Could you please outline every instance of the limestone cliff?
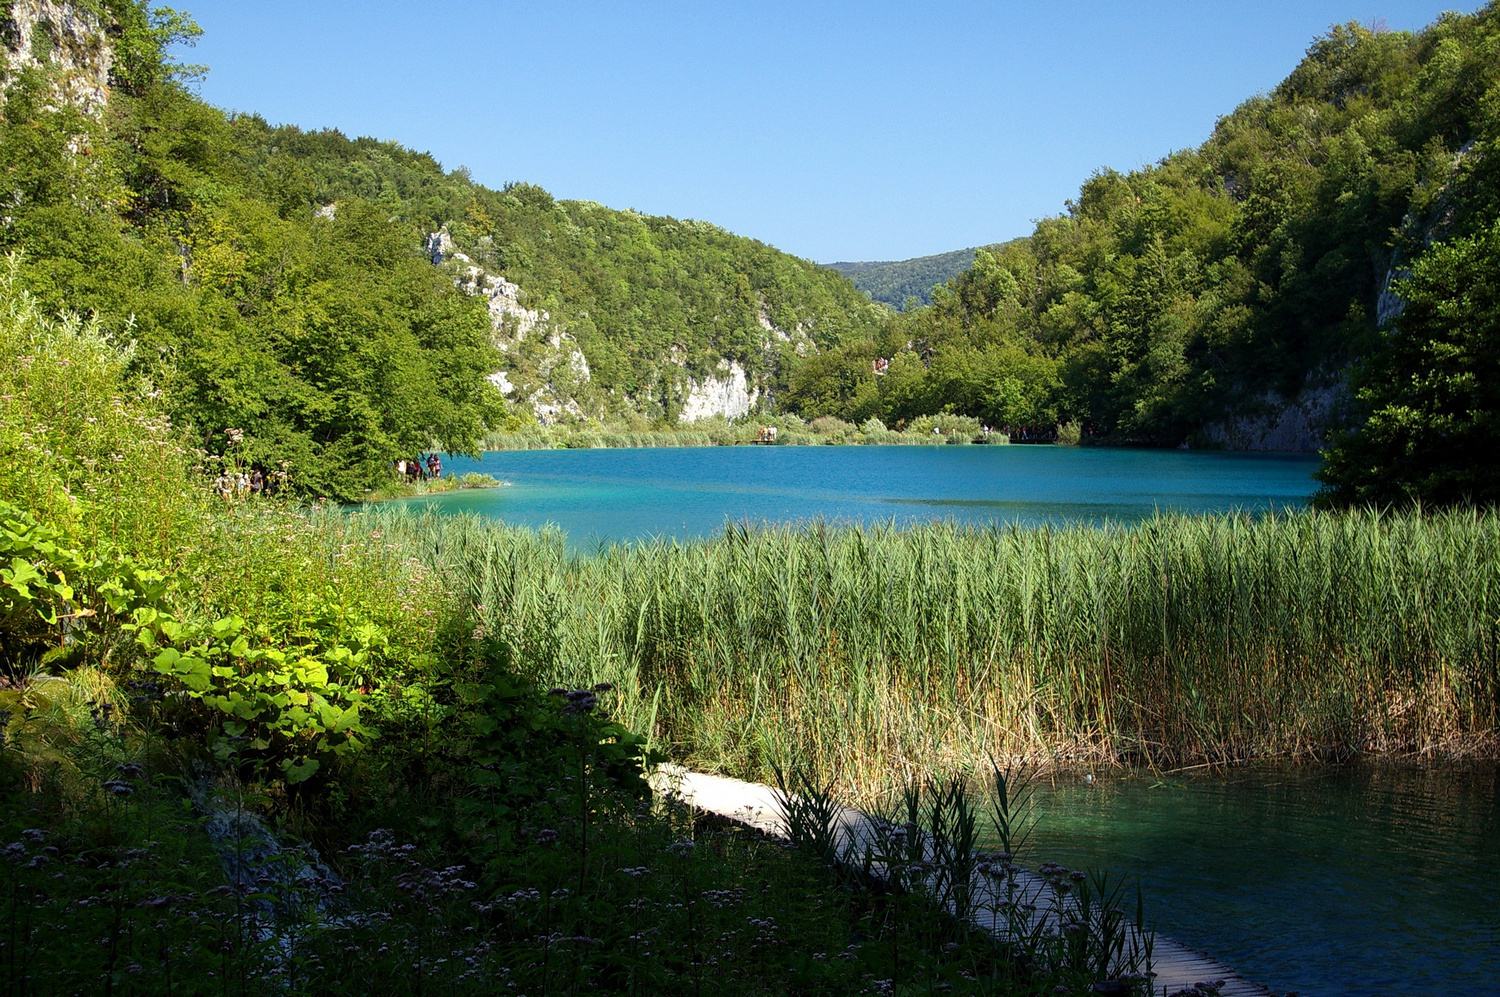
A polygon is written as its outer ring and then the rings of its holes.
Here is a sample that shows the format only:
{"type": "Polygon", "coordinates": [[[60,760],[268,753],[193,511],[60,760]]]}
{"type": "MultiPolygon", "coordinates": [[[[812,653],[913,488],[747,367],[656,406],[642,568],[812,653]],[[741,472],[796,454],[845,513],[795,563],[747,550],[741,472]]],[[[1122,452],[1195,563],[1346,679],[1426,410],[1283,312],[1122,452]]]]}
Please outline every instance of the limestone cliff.
{"type": "Polygon", "coordinates": [[[562,417],[585,418],[588,414],[577,399],[592,379],[586,359],[573,338],[544,310],[527,308],[522,302],[523,293],[517,285],[474,264],[472,258],[458,249],[446,227],[428,236],[425,249],[434,265],[451,268],[456,285],[466,293],[485,298],[498,354],[496,371],[489,378],[510,401],[528,407],[543,425],[562,417]]]}
{"type": "Polygon", "coordinates": [[[40,68],[52,72],[56,107],[71,106],[89,116],[97,116],[107,104],[110,71],[114,55],[98,15],[70,4],[51,0],[12,0],[7,11],[0,15],[0,60],[4,67],[4,82],[8,84],[18,74],[28,68],[40,68]]]}
{"type": "MultiPolygon", "coordinates": [[[[685,423],[716,417],[743,418],[770,396],[766,388],[735,358],[724,356],[710,373],[693,373],[681,352],[673,350],[660,359],[653,383],[636,398],[608,397],[596,388],[586,356],[574,336],[545,309],[529,307],[525,290],[504,277],[487,271],[459,248],[446,227],[428,235],[424,248],[435,266],[450,268],[456,285],[467,293],[486,299],[498,355],[497,369],[490,379],[512,403],[527,407],[543,425],[563,418],[584,420],[605,416],[611,409],[652,407],[685,423]]],[[[776,326],[764,305],[758,315],[765,350],[776,344],[787,344],[800,356],[816,348],[806,328],[785,330],[776,326]]]]}
{"type": "Polygon", "coordinates": [[[745,370],[738,362],[727,360],[721,362],[719,369],[722,376],[699,379],[689,379],[689,392],[679,417],[682,422],[693,422],[717,416],[733,419],[743,418],[753,410],[761,394],[759,390],[749,386],[745,370]]]}
{"type": "Polygon", "coordinates": [[[1234,418],[1205,426],[1197,438],[1199,444],[1233,450],[1259,451],[1315,452],[1323,448],[1330,432],[1343,424],[1343,412],[1348,400],[1347,371],[1343,371],[1327,383],[1307,388],[1290,399],[1275,393],[1267,393],[1234,418]]]}
{"type": "MultiPolygon", "coordinates": [[[[1321,451],[1331,432],[1347,426],[1351,420],[1349,382],[1350,368],[1346,367],[1314,380],[1292,399],[1270,392],[1230,419],[1203,427],[1197,442],[1230,449],[1258,451],[1321,451]]],[[[1454,178],[1461,176],[1466,163],[1477,162],[1474,141],[1469,141],[1452,156],[1446,173],[1423,196],[1417,197],[1395,234],[1394,244],[1384,259],[1385,267],[1375,305],[1376,326],[1388,333],[1398,323],[1405,305],[1394,288],[1411,273],[1409,261],[1450,231],[1461,192],[1454,178]]]]}

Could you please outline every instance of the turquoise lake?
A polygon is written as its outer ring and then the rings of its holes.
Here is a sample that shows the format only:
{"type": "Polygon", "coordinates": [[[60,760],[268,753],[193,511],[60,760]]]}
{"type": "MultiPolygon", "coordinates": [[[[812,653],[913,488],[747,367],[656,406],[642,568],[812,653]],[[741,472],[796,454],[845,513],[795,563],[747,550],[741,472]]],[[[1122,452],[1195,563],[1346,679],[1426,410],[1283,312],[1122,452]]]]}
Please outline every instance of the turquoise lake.
{"type": "MultiPolygon", "coordinates": [[[[1028,866],[1046,860],[1141,877],[1151,918],[1161,931],[1220,959],[1249,978],[1309,997],[1488,994],[1500,978],[1500,777],[1494,770],[1421,772],[1378,766],[1279,769],[1121,779],[1101,773],[1095,784],[1067,783],[1041,788],[1037,798],[1044,816],[1029,849],[1028,866]]],[[[761,447],[491,452],[479,460],[453,460],[449,471],[483,470],[509,486],[408,500],[412,509],[475,513],[522,526],[557,525],[580,552],[600,543],[670,537],[686,540],[719,532],[727,522],[915,522],[947,519],[968,523],[1131,523],[1161,512],[1264,511],[1302,507],[1316,488],[1317,459],[1309,456],[1034,446],[904,446],[900,447],[761,447]]]]}
{"type": "Polygon", "coordinates": [[[516,525],[562,527],[575,547],[664,536],[688,539],[721,531],[727,521],[780,523],[822,519],[839,522],[950,520],[972,523],[1133,522],[1162,511],[1196,513],[1300,507],[1315,490],[1316,456],[1033,446],[732,447],[518,451],[491,451],[478,460],[453,459],[446,472],[483,471],[510,483],[505,488],[451,493],[407,501],[412,507],[483,514],[516,525]]]}
{"type": "Polygon", "coordinates": [[[1422,770],[1365,762],[1347,766],[1262,767],[1221,774],[1188,773],[1120,779],[1101,772],[1092,786],[1075,781],[1037,788],[1039,822],[1027,847],[1030,867],[1043,860],[1140,877],[1149,919],[1164,933],[1211,954],[1248,978],[1282,992],[1295,990],[1305,997],[1450,997],[1500,991],[1500,769],[1422,770]]]}

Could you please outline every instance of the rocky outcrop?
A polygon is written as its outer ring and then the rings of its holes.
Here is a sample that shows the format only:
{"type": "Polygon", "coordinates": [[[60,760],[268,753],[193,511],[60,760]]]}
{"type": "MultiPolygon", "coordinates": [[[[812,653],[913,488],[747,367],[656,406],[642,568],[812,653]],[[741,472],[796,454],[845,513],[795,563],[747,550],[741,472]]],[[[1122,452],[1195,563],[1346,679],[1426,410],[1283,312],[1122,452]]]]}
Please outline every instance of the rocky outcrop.
{"type": "Polygon", "coordinates": [[[1408,211],[1401,224],[1397,244],[1392,250],[1376,305],[1377,325],[1384,330],[1390,328],[1402,314],[1405,302],[1394,292],[1394,286],[1411,275],[1407,254],[1408,249],[1423,250],[1443,236],[1452,224],[1455,207],[1451,189],[1452,180],[1472,152],[1475,143],[1471,139],[1452,156],[1447,179],[1432,199],[1426,211],[1419,215],[1415,210],[1408,211]]]}
{"type": "MultiPolygon", "coordinates": [[[[1323,448],[1330,432],[1347,422],[1348,380],[1346,371],[1289,399],[1273,393],[1263,396],[1258,403],[1237,417],[1204,427],[1198,441],[1237,450],[1313,452],[1323,448]]],[[[1430,197],[1421,199],[1422,207],[1409,209],[1399,227],[1375,303],[1376,324],[1381,330],[1391,331],[1401,318],[1405,303],[1395,291],[1397,284],[1411,275],[1410,258],[1444,237],[1454,220],[1457,195],[1453,188],[1467,159],[1476,154],[1471,140],[1454,153],[1439,188],[1430,197]]]]}
{"type": "Polygon", "coordinates": [[[1329,432],[1341,425],[1341,416],[1347,393],[1347,381],[1341,378],[1335,382],[1306,388],[1291,400],[1273,392],[1262,396],[1258,403],[1234,418],[1205,426],[1199,435],[1198,444],[1233,450],[1258,451],[1317,452],[1326,444],[1329,432]]]}
{"type": "Polygon", "coordinates": [[[527,365],[534,373],[529,377],[514,369],[499,369],[488,378],[508,398],[524,402],[544,425],[563,417],[583,418],[587,415],[576,399],[579,388],[590,383],[591,373],[586,358],[572,336],[553,321],[547,311],[528,308],[522,302],[522,290],[518,285],[475,264],[470,256],[460,251],[446,227],[427,236],[424,249],[434,265],[453,267],[455,284],[467,294],[485,299],[494,336],[493,343],[501,355],[509,354],[519,365],[518,348],[529,339],[539,348],[540,356],[530,358],[527,365]]]}
{"type": "Polygon", "coordinates": [[[800,323],[790,332],[779,327],[773,321],[766,304],[762,302],[758,311],[758,324],[770,336],[762,342],[769,348],[772,339],[784,343],[791,343],[798,356],[805,356],[809,351],[816,352],[816,347],[806,329],[800,323]]]}
{"type": "Polygon", "coordinates": [[[750,387],[745,369],[736,361],[722,361],[718,367],[723,376],[689,380],[689,390],[679,417],[682,422],[693,422],[717,416],[735,420],[751,413],[760,395],[759,391],[750,387]]]}
{"type": "MultiPolygon", "coordinates": [[[[446,227],[426,236],[425,253],[435,266],[450,268],[456,285],[466,293],[485,299],[494,333],[493,342],[501,357],[490,380],[510,401],[528,406],[543,425],[563,418],[584,419],[602,412],[599,390],[589,391],[593,376],[586,357],[572,335],[545,310],[527,307],[522,289],[504,277],[487,271],[459,248],[446,227]],[[598,411],[591,411],[587,398],[598,411]]],[[[744,417],[769,396],[740,362],[726,358],[719,362],[716,372],[706,377],[689,375],[687,356],[675,347],[659,360],[659,381],[644,388],[631,402],[648,409],[670,407],[659,393],[682,399],[678,420],[688,423],[719,416],[732,419],[744,417]]],[[[778,327],[764,305],[759,312],[759,323],[765,334],[762,344],[769,356],[788,343],[800,355],[817,350],[807,330],[800,325],[789,331],[778,327]]]]}
{"type": "Polygon", "coordinates": [[[4,64],[6,83],[25,68],[41,68],[54,73],[55,110],[69,105],[89,116],[98,116],[107,104],[109,75],[114,56],[99,16],[88,10],[55,0],[12,0],[8,11],[0,17],[0,59],[4,64]]]}
{"type": "MultiPolygon", "coordinates": [[[[488,273],[481,268],[471,264],[464,267],[458,280],[458,286],[469,294],[481,296],[486,299],[492,325],[499,337],[496,344],[503,353],[515,342],[519,342],[540,326],[550,325],[550,317],[546,311],[528,309],[521,303],[519,286],[499,276],[488,273]]],[[[466,263],[469,259],[461,253],[453,253],[450,258],[466,263]]]]}

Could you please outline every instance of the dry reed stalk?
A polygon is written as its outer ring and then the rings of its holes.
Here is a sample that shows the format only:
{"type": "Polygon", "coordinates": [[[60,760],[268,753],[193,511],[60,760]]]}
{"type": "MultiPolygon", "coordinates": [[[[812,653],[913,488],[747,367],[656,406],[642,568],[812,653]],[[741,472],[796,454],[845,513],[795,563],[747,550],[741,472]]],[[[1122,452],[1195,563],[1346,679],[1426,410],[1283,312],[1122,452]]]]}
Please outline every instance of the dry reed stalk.
{"type": "Polygon", "coordinates": [[[470,518],[389,521],[484,609],[485,625],[514,634],[523,662],[547,683],[613,682],[622,689],[621,719],[643,725],[654,712],[656,736],[694,764],[763,779],[777,759],[799,759],[852,785],[886,784],[889,774],[970,764],[991,752],[1046,759],[1171,766],[1276,755],[1365,750],[1433,751],[1446,744],[1492,744],[1500,699],[1500,515],[1456,512],[1428,516],[1367,513],[1156,518],[1133,527],[791,527],[755,530],[730,525],[720,537],[696,543],[648,542],[575,557],[559,533],[504,529],[470,518]]]}

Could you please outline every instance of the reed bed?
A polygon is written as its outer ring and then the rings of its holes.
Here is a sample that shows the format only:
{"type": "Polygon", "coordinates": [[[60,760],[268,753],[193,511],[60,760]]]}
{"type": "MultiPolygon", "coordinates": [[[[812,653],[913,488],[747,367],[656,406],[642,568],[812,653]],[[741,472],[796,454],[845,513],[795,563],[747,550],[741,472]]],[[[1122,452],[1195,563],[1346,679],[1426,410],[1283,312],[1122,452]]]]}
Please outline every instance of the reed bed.
{"type": "Polygon", "coordinates": [[[1400,515],[1301,512],[1261,516],[1164,516],[1130,527],[804,526],[758,529],[729,526],[721,536],[694,543],[657,541],[571,554],[561,533],[507,528],[475,518],[388,521],[472,599],[481,627],[508,635],[525,665],[545,683],[611,682],[620,689],[622,718],[693,764],[761,779],[789,760],[838,776],[843,790],[874,792],[898,778],[995,757],[1173,766],[1263,757],[1364,751],[1493,753],[1500,691],[1500,515],[1470,512],[1400,515]]]}

